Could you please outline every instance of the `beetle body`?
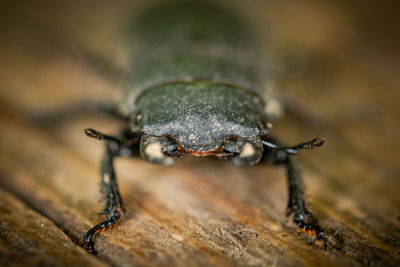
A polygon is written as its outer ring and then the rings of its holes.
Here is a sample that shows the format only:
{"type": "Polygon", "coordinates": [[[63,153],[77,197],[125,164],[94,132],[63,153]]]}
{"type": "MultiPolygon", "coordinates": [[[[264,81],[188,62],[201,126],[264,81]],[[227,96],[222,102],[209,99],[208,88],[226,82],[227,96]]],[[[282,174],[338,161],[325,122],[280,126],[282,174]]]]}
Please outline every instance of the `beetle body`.
{"type": "Polygon", "coordinates": [[[235,164],[254,164],[261,161],[276,164],[284,164],[288,169],[289,197],[287,216],[294,214],[293,219],[298,226],[314,232],[318,240],[324,239],[324,234],[312,213],[308,211],[305,204],[301,177],[289,156],[297,153],[299,149],[310,148],[322,145],[323,140],[317,139],[291,147],[279,147],[276,142],[268,137],[271,119],[267,103],[272,100],[267,90],[262,89],[265,80],[257,63],[259,54],[250,31],[240,19],[221,9],[198,3],[183,2],[179,4],[163,6],[152,10],[136,22],[129,32],[130,40],[129,46],[133,51],[131,60],[132,64],[119,106],[119,110],[129,121],[129,128],[119,137],[108,136],[92,129],[86,129],[86,135],[106,141],[106,152],[102,162],[101,173],[101,185],[106,201],[106,207],[100,214],[107,214],[107,219],[91,228],[83,238],[83,244],[90,252],[94,251],[93,236],[98,232],[108,228],[117,223],[124,208],[117,184],[113,163],[115,157],[135,154],[135,150],[139,150],[142,158],[152,163],[169,165],[173,162],[172,158],[181,156],[186,153],[199,156],[212,155],[222,158],[231,158],[235,164]]]}
{"type": "MultiPolygon", "coordinates": [[[[255,44],[249,30],[242,21],[220,9],[200,4],[180,4],[158,8],[140,19],[132,29],[133,43],[136,48],[132,60],[132,75],[126,86],[120,106],[121,112],[131,119],[131,127],[133,132],[142,132],[150,136],[164,136],[174,139],[178,147],[178,152],[199,155],[212,155],[239,154],[244,144],[251,144],[253,153],[247,153],[246,157],[239,157],[234,160],[235,163],[257,163],[261,158],[263,147],[259,136],[267,127],[268,122],[265,112],[265,101],[262,86],[261,72],[255,63],[257,58],[255,44]]],[[[151,162],[165,164],[171,163],[170,159],[160,160],[160,157],[154,157],[142,146],[141,152],[144,158],[151,162]]]]}

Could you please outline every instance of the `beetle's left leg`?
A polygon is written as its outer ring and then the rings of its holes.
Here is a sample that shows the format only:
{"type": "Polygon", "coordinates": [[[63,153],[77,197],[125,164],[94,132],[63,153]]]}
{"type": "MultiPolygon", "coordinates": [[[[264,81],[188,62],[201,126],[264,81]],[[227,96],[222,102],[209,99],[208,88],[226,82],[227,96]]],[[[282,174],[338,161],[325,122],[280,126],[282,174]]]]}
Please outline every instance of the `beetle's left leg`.
{"type": "Polygon", "coordinates": [[[312,234],[316,236],[316,240],[321,240],[324,244],[324,249],[326,246],[326,238],[323,230],[319,225],[317,220],[313,214],[307,208],[305,199],[303,182],[301,174],[291,158],[291,155],[297,154],[299,149],[311,149],[322,145],[324,141],[320,139],[314,139],[308,142],[291,147],[279,147],[272,139],[263,142],[265,148],[263,156],[263,160],[274,164],[284,164],[286,167],[289,191],[289,196],[286,214],[286,221],[288,220],[289,216],[293,214],[293,221],[308,234],[312,234]]]}
{"type": "Polygon", "coordinates": [[[116,225],[121,216],[121,212],[126,213],[124,206],[118,187],[113,162],[114,158],[120,156],[129,156],[135,152],[134,150],[138,150],[138,146],[136,146],[139,142],[139,138],[135,137],[126,140],[117,138],[112,136],[105,135],[92,129],[88,129],[84,132],[89,136],[97,139],[106,141],[106,150],[101,165],[101,192],[103,193],[105,201],[105,208],[99,213],[103,215],[107,215],[107,219],[99,223],[87,231],[82,240],[82,246],[91,253],[95,253],[93,239],[96,233],[107,230],[116,225]]]}

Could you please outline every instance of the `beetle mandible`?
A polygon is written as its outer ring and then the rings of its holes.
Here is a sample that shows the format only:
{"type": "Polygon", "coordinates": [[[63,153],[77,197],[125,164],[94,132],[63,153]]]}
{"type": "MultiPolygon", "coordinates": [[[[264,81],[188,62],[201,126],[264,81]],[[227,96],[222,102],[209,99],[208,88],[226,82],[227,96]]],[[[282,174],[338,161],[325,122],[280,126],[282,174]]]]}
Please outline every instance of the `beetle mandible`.
{"type": "Polygon", "coordinates": [[[94,252],[94,235],[115,225],[125,211],[124,205],[118,187],[113,162],[116,157],[132,155],[139,151],[142,158],[151,163],[169,165],[173,163],[173,159],[187,153],[202,156],[211,155],[221,158],[232,159],[234,164],[255,164],[261,161],[274,164],[282,164],[286,166],[289,189],[289,198],[286,212],[287,218],[293,214],[293,221],[300,227],[315,235],[317,240],[321,240],[326,244],[325,236],[315,217],[306,207],[302,185],[302,179],[290,156],[298,153],[299,149],[309,149],[323,145],[323,140],[318,138],[290,147],[283,147],[269,136],[271,126],[278,114],[269,108],[271,103],[277,104],[267,89],[262,90],[264,80],[256,64],[257,56],[254,40],[243,22],[227,11],[198,3],[186,3],[163,6],[152,10],[137,21],[129,34],[133,36],[135,51],[132,58],[131,77],[127,82],[119,106],[119,112],[129,120],[129,127],[116,136],[107,135],[93,129],[85,129],[87,136],[106,141],[106,149],[101,166],[101,188],[106,201],[105,208],[99,213],[107,216],[106,220],[92,227],[83,237],[82,244],[89,252],[94,252]]]}

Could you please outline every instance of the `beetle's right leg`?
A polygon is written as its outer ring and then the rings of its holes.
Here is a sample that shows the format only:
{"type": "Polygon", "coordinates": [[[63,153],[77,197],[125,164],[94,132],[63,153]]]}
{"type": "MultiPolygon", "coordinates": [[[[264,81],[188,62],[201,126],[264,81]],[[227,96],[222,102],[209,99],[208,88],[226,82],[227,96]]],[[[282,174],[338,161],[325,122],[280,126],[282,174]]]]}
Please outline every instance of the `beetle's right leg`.
{"type": "Polygon", "coordinates": [[[325,249],[326,245],[326,238],[323,230],[319,225],[317,220],[313,214],[307,208],[304,193],[303,179],[299,170],[291,158],[291,155],[297,154],[300,149],[310,149],[321,146],[324,142],[322,139],[317,138],[308,142],[302,143],[292,147],[281,147],[272,140],[263,140],[262,142],[265,148],[263,158],[264,161],[276,164],[284,164],[286,167],[289,192],[288,206],[286,212],[286,221],[288,220],[289,216],[293,214],[293,220],[298,226],[309,234],[312,234],[316,236],[316,240],[321,240],[325,249]]]}
{"type": "Polygon", "coordinates": [[[106,135],[92,129],[86,129],[85,133],[89,136],[97,139],[106,141],[106,150],[101,165],[101,192],[103,193],[105,202],[105,208],[99,213],[107,216],[106,220],[99,223],[87,231],[82,240],[82,246],[91,253],[95,253],[93,238],[97,233],[111,228],[116,225],[121,216],[121,212],[126,213],[124,206],[118,187],[113,162],[114,158],[120,156],[129,156],[135,153],[133,150],[138,150],[139,137],[133,137],[129,139],[119,139],[115,137],[106,135]]]}

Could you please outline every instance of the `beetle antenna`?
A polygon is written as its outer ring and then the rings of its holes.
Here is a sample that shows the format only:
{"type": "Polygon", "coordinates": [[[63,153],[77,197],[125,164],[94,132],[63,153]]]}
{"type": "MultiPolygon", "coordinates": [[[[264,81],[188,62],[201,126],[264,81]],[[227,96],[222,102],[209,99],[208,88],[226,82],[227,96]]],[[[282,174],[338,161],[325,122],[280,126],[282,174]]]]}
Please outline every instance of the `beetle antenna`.
{"type": "Polygon", "coordinates": [[[113,141],[120,143],[120,140],[112,136],[104,134],[92,128],[88,128],[84,130],[85,134],[90,137],[93,138],[100,140],[113,141]]]}
{"type": "Polygon", "coordinates": [[[311,149],[322,146],[323,145],[325,141],[324,139],[316,138],[309,141],[302,143],[296,145],[291,147],[280,147],[274,143],[269,142],[264,140],[262,140],[262,144],[270,148],[276,149],[279,150],[283,150],[289,154],[290,154],[294,155],[299,153],[297,152],[301,149],[311,149]]]}

